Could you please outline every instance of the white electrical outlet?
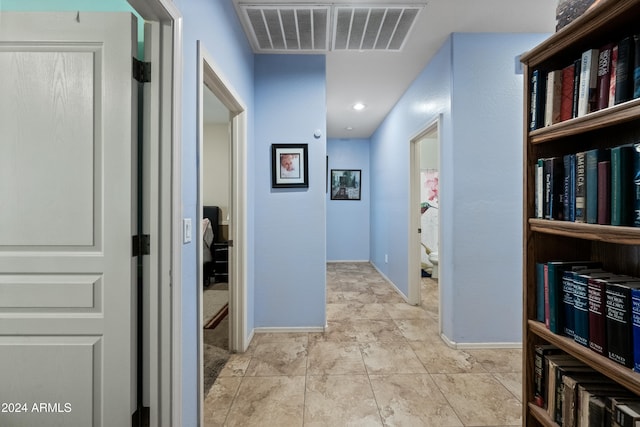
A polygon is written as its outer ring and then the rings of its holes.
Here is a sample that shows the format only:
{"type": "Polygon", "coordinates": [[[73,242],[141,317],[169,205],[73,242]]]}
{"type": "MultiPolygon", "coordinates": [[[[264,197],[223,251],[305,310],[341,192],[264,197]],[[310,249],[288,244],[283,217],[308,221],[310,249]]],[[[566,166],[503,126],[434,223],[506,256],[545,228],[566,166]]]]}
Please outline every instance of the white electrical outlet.
{"type": "Polygon", "coordinates": [[[192,240],[192,222],[191,218],[183,218],[183,243],[190,243],[192,240]]]}
{"type": "Polygon", "coordinates": [[[385,254],[385,258],[384,256],[385,260],[385,263],[388,263],[388,254],[385,254]]]}

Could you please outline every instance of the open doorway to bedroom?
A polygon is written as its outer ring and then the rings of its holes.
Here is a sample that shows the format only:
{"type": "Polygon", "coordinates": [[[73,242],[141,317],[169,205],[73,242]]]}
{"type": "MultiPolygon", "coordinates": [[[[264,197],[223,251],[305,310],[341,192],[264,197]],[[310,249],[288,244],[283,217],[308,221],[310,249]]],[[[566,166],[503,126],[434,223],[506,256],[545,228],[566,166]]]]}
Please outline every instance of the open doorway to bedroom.
{"type": "Polygon", "coordinates": [[[440,293],[439,283],[440,271],[440,209],[440,118],[437,118],[410,140],[411,160],[411,183],[410,212],[411,230],[409,238],[410,267],[409,278],[409,302],[415,304],[427,301],[431,304],[437,305],[439,313],[440,293]]]}

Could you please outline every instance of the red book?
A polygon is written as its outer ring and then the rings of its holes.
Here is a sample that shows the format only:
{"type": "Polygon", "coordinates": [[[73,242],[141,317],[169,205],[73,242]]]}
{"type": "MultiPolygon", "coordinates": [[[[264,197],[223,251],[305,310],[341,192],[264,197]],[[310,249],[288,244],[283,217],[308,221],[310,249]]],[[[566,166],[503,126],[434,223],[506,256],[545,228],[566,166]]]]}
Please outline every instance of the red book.
{"type": "Polygon", "coordinates": [[[609,103],[610,84],[611,76],[611,55],[613,44],[607,44],[599,50],[598,60],[597,83],[597,105],[596,110],[600,110],[608,107],[609,103]]]}
{"type": "Polygon", "coordinates": [[[597,218],[598,224],[606,225],[611,224],[611,162],[609,161],[602,161],[598,163],[598,202],[597,200],[598,211],[597,218]]]}
{"type": "Polygon", "coordinates": [[[562,70],[561,98],[560,113],[560,121],[564,121],[572,118],[573,114],[574,81],[575,75],[575,64],[571,64],[562,70]]]}
{"type": "Polygon", "coordinates": [[[589,334],[589,348],[599,354],[606,356],[606,316],[604,311],[606,303],[606,279],[590,278],[588,281],[588,296],[589,312],[588,316],[589,334]]]}

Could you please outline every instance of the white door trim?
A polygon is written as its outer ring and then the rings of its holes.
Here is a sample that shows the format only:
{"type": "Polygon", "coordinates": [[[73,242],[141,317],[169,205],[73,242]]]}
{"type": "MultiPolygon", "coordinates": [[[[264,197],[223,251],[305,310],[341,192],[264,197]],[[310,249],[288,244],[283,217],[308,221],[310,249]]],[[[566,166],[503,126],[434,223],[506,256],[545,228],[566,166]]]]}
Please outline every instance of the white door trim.
{"type": "Polygon", "coordinates": [[[180,425],[182,420],[182,349],[181,248],[180,223],[182,216],[181,166],[182,104],[182,15],[171,0],[128,0],[129,4],[147,21],[156,23],[160,27],[157,33],[159,40],[151,40],[160,45],[160,72],[154,73],[162,79],[158,82],[159,132],[159,174],[153,176],[150,187],[159,189],[159,205],[152,222],[158,225],[150,234],[153,241],[155,235],[158,252],[151,255],[156,266],[158,280],[151,296],[158,310],[149,318],[150,349],[155,349],[155,354],[150,361],[149,395],[151,412],[150,424],[160,426],[180,425]]]}
{"type": "MultiPolygon", "coordinates": [[[[440,169],[441,154],[442,150],[440,148],[441,140],[440,133],[442,129],[442,115],[438,115],[421,130],[410,139],[410,183],[409,212],[408,249],[409,259],[408,266],[409,270],[408,275],[409,279],[408,300],[410,304],[418,305],[422,302],[420,293],[421,289],[421,262],[420,235],[417,230],[421,227],[421,215],[419,207],[420,203],[420,192],[421,188],[420,177],[420,142],[427,134],[431,133],[435,130],[437,134],[438,153],[438,169],[440,169]]],[[[439,286],[439,300],[439,319],[441,315],[440,304],[442,291],[439,286]]],[[[441,236],[441,221],[438,222],[438,231],[441,236]]],[[[441,246],[441,240],[438,238],[438,245],[441,246]]],[[[443,253],[438,248],[439,254],[443,253]]],[[[441,321],[439,320],[439,331],[440,327],[441,321]]]]}
{"type": "MultiPolygon", "coordinates": [[[[234,243],[229,249],[229,284],[230,350],[236,352],[244,352],[248,346],[247,335],[247,308],[246,293],[247,249],[246,232],[247,228],[246,209],[246,150],[247,132],[246,105],[238,95],[231,84],[223,75],[202,41],[197,40],[198,72],[197,109],[198,169],[197,212],[201,215],[203,207],[203,100],[205,84],[230,112],[231,118],[231,160],[232,164],[229,238],[234,243]]],[[[202,283],[202,243],[202,231],[199,221],[196,225],[197,259],[197,284],[202,283]]],[[[200,346],[198,350],[199,394],[199,420],[203,424],[203,388],[201,370],[203,359],[203,350],[200,346]]],[[[201,292],[198,292],[198,329],[199,343],[202,343],[202,309],[201,292]]]]}

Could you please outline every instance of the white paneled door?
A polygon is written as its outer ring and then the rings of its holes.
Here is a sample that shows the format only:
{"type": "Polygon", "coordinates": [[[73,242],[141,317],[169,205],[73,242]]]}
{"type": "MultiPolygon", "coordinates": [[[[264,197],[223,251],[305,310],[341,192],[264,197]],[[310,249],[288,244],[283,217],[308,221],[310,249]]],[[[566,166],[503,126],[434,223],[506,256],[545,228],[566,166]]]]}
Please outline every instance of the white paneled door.
{"type": "Polygon", "coordinates": [[[132,79],[132,58],[136,49],[136,19],[130,13],[36,13],[0,12],[0,426],[128,426],[135,408],[135,340],[134,261],[132,247],[136,203],[133,177],[137,177],[134,162],[136,123],[131,119],[137,104],[135,83],[132,79]]]}

